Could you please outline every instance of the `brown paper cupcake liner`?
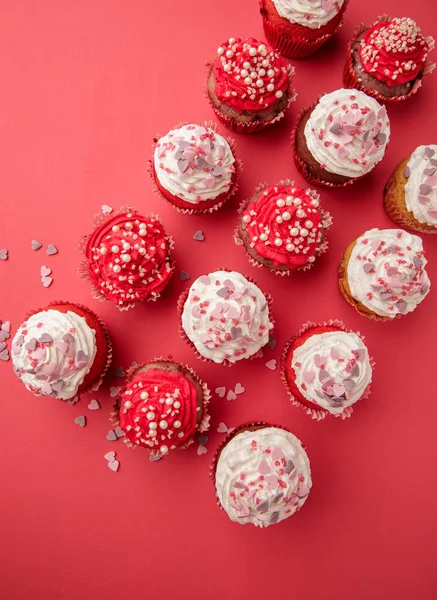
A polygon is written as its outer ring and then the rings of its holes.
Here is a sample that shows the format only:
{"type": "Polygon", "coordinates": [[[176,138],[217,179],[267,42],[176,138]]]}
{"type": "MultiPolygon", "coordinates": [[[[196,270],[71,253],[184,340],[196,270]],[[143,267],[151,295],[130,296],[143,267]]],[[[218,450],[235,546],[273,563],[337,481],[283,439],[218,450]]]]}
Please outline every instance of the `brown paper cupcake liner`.
{"type": "Polygon", "coordinates": [[[294,67],[287,65],[287,69],[289,77],[288,98],[288,103],[280,113],[273,119],[269,121],[240,122],[235,119],[222,114],[216,106],[212,103],[208,93],[208,88],[207,84],[208,78],[213,62],[209,60],[206,64],[206,83],[204,87],[204,95],[212,108],[218,120],[228,129],[237,133],[244,134],[250,134],[259,132],[272,125],[282,120],[291,103],[295,101],[297,97],[297,92],[294,90],[292,81],[295,73],[294,67]]]}
{"type": "MultiPolygon", "coordinates": [[[[106,297],[94,283],[89,274],[88,263],[86,255],[86,248],[89,239],[96,229],[118,215],[130,212],[134,215],[140,215],[139,211],[127,205],[124,205],[117,210],[108,215],[101,213],[95,214],[92,220],[94,228],[93,232],[80,237],[78,241],[78,246],[84,256],[78,265],[77,272],[80,278],[86,280],[91,287],[92,297],[101,302],[108,302],[116,306],[119,311],[125,311],[136,306],[137,302],[131,302],[126,304],[121,307],[114,303],[106,297]]],[[[158,215],[152,214],[141,215],[161,224],[165,231],[165,239],[169,246],[169,252],[171,259],[171,273],[170,278],[173,274],[175,269],[175,262],[171,256],[174,249],[174,241],[172,237],[168,235],[162,221],[158,215]]],[[[161,295],[161,293],[153,293],[147,298],[139,302],[155,302],[161,295]]]]}
{"type": "MultiPolygon", "coordinates": [[[[311,270],[316,261],[303,265],[294,269],[287,269],[281,270],[272,268],[261,263],[251,256],[245,247],[246,256],[253,267],[264,268],[278,276],[284,276],[289,275],[294,272],[311,270]]],[[[253,195],[248,199],[241,202],[237,212],[240,217],[249,204],[252,197],[262,192],[270,184],[263,182],[256,187],[253,195]]],[[[332,224],[332,218],[330,213],[320,208],[320,212],[322,217],[322,226],[325,234],[332,224]]],[[[325,238],[314,255],[317,259],[328,250],[329,246],[328,242],[325,238]]],[[[234,243],[239,246],[244,246],[244,242],[240,235],[239,224],[237,220],[237,225],[234,234],[234,243]]],[[[320,200],[320,194],[315,190],[308,188],[304,191],[315,200],[320,200]]],[[[295,182],[291,180],[288,179],[279,181],[279,185],[290,186],[295,186],[295,182]]]]}
{"type": "MultiPolygon", "coordinates": [[[[300,336],[310,329],[317,327],[326,327],[331,326],[336,327],[348,333],[356,333],[367,347],[365,337],[359,332],[347,329],[342,321],[334,319],[319,323],[308,322],[302,326],[298,333],[287,342],[282,353],[281,360],[281,378],[283,382],[290,400],[292,404],[301,408],[313,419],[319,421],[323,420],[328,416],[338,417],[344,420],[352,415],[354,405],[347,407],[340,413],[334,414],[321,407],[317,409],[308,406],[302,402],[293,394],[289,388],[285,373],[286,361],[289,349],[300,336]]],[[[371,382],[370,382],[357,402],[368,398],[371,392],[371,382]]],[[[373,372],[375,365],[375,360],[369,355],[369,361],[373,372]]]]}
{"type": "Polygon", "coordinates": [[[307,165],[296,152],[296,137],[299,125],[304,115],[308,112],[314,109],[322,95],[312,106],[301,109],[297,116],[297,120],[291,134],[291,141],[294,160],[296,166],[299,172],[308,182],[320,187],[341,188],[350,185],[366,175],[362,175],[361,177],[351,178],[347,181],[343,183],[337,184],[313,177],[309,170],[307,165]]]}
{"type": "MultiPolygon", "coordinates": [[[[92,384],[74,395],[80,399],[82,394],[98,390],[102,384],[104,378],[111,364],[113,355],[112,348],[112,343],[106,326],[99,316],[94,313],[93,311],[83,304],[66,301],[52,301],[43,308],[30,311],[26,314],[26,318],[27,318],[50,307],[54,308],[59,305],[70,305],[78,308],[88,313],[97,320],[104,333],[107,344],[107,356],[105,365],[98,379],[92,384]]],[[[63,402],[67,402],[72,399],[65,399],[57,398],[63,402]]]]}
{"type": "MultiPolygon", "coordinates": [[[[411,97],[418,91],[422,84],[423,78],[434,70],[436,64],[427,59],[426,63],[422,72],[415,81],[409,93],[402,96],[394,97],[390,97],[384,96],[374,89],[364,86],[358,79],[352,65],[352,47],[357,37],[370,28],[367,24],[361,23],[355,30],[351,40],[348,44],[347,51],[347,57],[344,68],[343,77],[344,86],[347,88],[354,88],[359,90],[376,99],[380,102],[386,104],[393,104],[411,97]]],[[[434,39],[430,36],[425,38],[431,51],[435,45],[434,39]]],[[[389,15],[385,14],[377,18],[377,22],[384,21],[391,21],[392,19],[389,15]]]]}
{"type": "MultiPolygon", "coordinates": [[[[235,180],[225,198],[208,208],[194,208],[197,206],[201,207],[201,203],[198,205],[193,205],[193,208],[181,208],[166,198],[156,184],[156,178],[153,160],[153,155],[157,144],[162,135],[158,134],[152,139],[152,147],[153,153],[147,164],[147,169],[152,181],[152,188],[155,194],[168,203],[178,212],[182,214],[204,214],[213,213],[219,209],[237,192],[239,185],[239,180],[243,166],[241,159],[237,157],[235,140],[229,137],[225,139],[229,145],[235,160],[235,180]]],[[[203,126],[211,129],[218,134],[218,126],[212,121],[204,121],[203,126]]],[[[187,121],[181,121],[170,129],[177,129],[189,124],[187,121]]]]}
{"type": "MultiPolygon", "coordinates": [[[[177,311],[180,319],[179,332],[179,337],[192,348],[196,357],[203,362],[207,363],[218,364],[222,366],[231,367],[237,364],[240,361],[231,362],[225,359],[220,363],[216,363],[211,359],[204,357],[197,349],[192,341],[190,340],[182,326],[182,316],[185,303],[187,300],[189,295],[190,287],[182,292],[177,301],[177,311]]],[[[270,334],[274,331],[275,322],[272,313],[272,308],[273,300],[271,295],[263,291],[251,277],[244,275],[245,278],[251,283],[259,288],[265,296],[267,302],[269,313],[269,319],[273,326],[269,332],[270,334]]],[[[252,360],[260,357],[260,353],[267,343],[257,352],[249,357],[239,360],[252,360]]],[[[223,267],[216,268],[211,271],[223,271],[230,272],[233,270],[223,267]]]]}
{"type": "MultiPolygon", "coordinates": [[[[208,413],[208,410],[212,394],[208,386],[197,374],[192,367],[174,360],[171,356],[167,357],[156,357],[151,360],[144,363],[133,366],[126,370],[126,382],[130,381],[137,370],[141,368],[146,364],[157,362],[170,362],[188,371],[201,387],[203,396],[203,415],[200,423],[196,425],[195,431],[179,449],[186,449],[195,441],[195,437],[198,432],[203,433],[209,430],[211,417],[208,413]]],[[[120,399],[114,405],[113,410],[110,414],[110,422],[115,426],[120,426],[120,420],[119,416],[120,406],[120,399]]],[[[150,456],[163,457],[159,450],[154,449],[149,451],[150,456]]],[[[134,449],[139,446],[133,444],[125,437],[123,439],[127,446],[134,449]]],[[[118,387],[118,395],[120,398],[126,386],[122,385],[118,387]]]]}

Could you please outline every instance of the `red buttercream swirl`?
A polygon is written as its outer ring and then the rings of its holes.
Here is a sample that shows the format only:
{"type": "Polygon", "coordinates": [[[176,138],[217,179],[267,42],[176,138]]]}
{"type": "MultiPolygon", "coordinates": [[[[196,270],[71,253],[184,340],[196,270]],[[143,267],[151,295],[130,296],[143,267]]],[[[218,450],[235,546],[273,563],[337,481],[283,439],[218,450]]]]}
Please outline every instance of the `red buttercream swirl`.
{"type": "Polygon", "coordinates": [[[128,383],[121,396],[120,415],[120,425],[128,440],[135,445],[164,454],[173,449],[186,443],[196,430],[198,394],[195,385],[181,373],[155,368],[151,368],[147,371],[136,373],[128,383]]]}
{"type": "Polygon", "coordinates": [[[133,212],[118,214],[96,229],[89,239],[86,249],[89,276],[104,296],[120,307],[158,295],[166,286],[173,272],[173,266],[170,254],[170,242],[161,223],[155,217],[144,217],[133,212]]]}
{"type": "Polygon", "coordinates": [[[256,200],[248,204],[241,217],[245,224],[249,242],[259,255],[272,261],[275,266],[286,266],[291,269],[297,268],[315,260],[315,255],[319,252],[323,239],[323,230],[322,217],[319,207],[318,195],[314,193],[311,197],[308,192],[300,188],[293,186],[276,185],[265,188],[256,200]]]}
{"type": "Polygon", "coordinates": [[[239,113],[246,111],[258,111],[267,109],[274,105],[287,91],[289,86],[289,74],[286,61],[276,53],[269,45],[250,38],[244,41],[239,38],[231,38],[220,46],[217,52],[218,56],[214,63],[215,92],[217,97],[222,103],[231,107],[239,113]]]}
{"type": "Polygon", "coordinates": [[[420,29],[412,19],[406,18],[395,18],[391,21],[378,21],[365,32],[360,44],[360,58],[366,72],[391,87],[409,82],[415,79],[425,66],[429,50],[429,46],[420,29]]]}

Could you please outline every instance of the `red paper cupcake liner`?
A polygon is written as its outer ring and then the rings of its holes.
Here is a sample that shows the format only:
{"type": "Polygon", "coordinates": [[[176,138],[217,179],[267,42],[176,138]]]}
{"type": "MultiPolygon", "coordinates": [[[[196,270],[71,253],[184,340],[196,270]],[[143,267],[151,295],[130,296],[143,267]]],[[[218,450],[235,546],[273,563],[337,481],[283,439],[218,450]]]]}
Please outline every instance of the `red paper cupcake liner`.
{"type": "MultiPolygon", "coordinates": [[[[354,333],[360,337],[364,344],[366,344],[365,337],[358,332],[347,329],[342,321],[336,320],[330,320],[317,324],[312,322],[308,322],[302,326],[298,333],[287,342],[284,348],[281,358],[281,378],[285,386],[288,395],[292,404],[301,408],[315,420],[320,421],[329,416],[339,417],[344,420],[352,415],[354,405],[347,407],[340,413],[334,414],[322,408],[311,408],[302,402],[293,394],[289,388],[285,373],[287,355],[290,348],[300,336],[310,329],[317,327],[336,327],[347,333],[354,333]]],[[[371,392],[371,381],[364,391],[362,396],[357,402],[367,398],[371,392]]],[[[375,365],[374,359],[369,354],[369,361],[373,372],[375,365]]]]}
{"type": "MultiPolygon", "coordinates": [[[[380,102],[386,104],[392,104],[408,98],[414,95],[422,85],[423,78],[434,70],[436,64],[427,59],[423,71],[417,78],[408,94],[396,97],[388,97],[382,95],[374,89],[362,85],[357,76],[353,68],[352,61],[352,47],[357,37],[370,28],[367,24],[361,23],[356,29],[351,40],[348,44],[347,51],[347,57],[343,73],[343,80],[345,88],[354,88],[359,90],[376,99],[380,102]]],[[[436,41],[430,36],[424,38],[428,44],[430,52],[434,47],[436,41]]],[[[385,14],[377,18],[377,22],[384,21],[389,21],[393,20],[390,16],[385,14]]]]}
{"type": "MultiPolygon", "coordinates": [[[[205,214],[212,213],[220,208],[237,192],[239,185],[238,181],[243,167],[242,161],[236,156],[236,144],[233,138],[229,137],[225,139],[229,145],[235,160],[234,166],[235,166],[234,182],[224,199],[207,208],[201,208],[202,204],[197,205],[193,205],[193,208],[183,208],[178,206],[166,198],[156,184],[155,173],[153,161],[153,154],[151,159],[147,162],[147,170],[152,180],[152,188],[156,195],[168,202],[176,211],[182,214],[205,214]]],[[[205,121],[202,126],[212,129],[216,133],[218,133],[217,125],[212,121],[205,121]]],[[[152,145],[153,153],[154,152],[158,142],[162,135],[158,134],[153,138],[152,145]]],[[[170,129],[177,129],[189,124],[188,122],[184,121],[177,124],[170,129]]]]}
{"type": "Polygon", "coordinates": [[[308,182],[320,187],[337,188],[341,188],[352,184],[366,175],[354,178],[350,178],[347,182],[337,184],[313,177],[309,170],[307,165],[297,153],[296,150],[296,138],[299,125],[305,114],[314,109],[320,99],[323,95],[322,94],[312,106],[301,109],[298,114],[296,123],[291,134],[291,141],[294,160],[296,167],[299,172],[308,182]]]}
{"type": "MultiPolygon", "coordinates": [[[[294,269],[280,270],[267,266],[258,261],[251,256],[245,247],[246,256],[253,267],[264,268],[278,276],[282,276],[289,275],[294,272],[311,270],[316,261],[301,266],[294,269]]],[[[241,202],[238,211],[240,217],[250,202],[251,198],[264,190],[269,184],[265,182],[259,184],[256,188],[254,194],[248,199],[241,202]]],[[[325,234],[332,224],[332,218],[330,213],[320,208],[319,210],[321,214],[323,230],[325,234]]],[[[316,259],[328,251],[329,243],[325,238],[314,255],[316,259]]],[[[234,234],[234,241],[236,245],[244,246],[244,242],[240,234],[238,221],[234,234]]],[[[309,188],[304,191],[313,199],[320,200],[320,194],[315,190],[309,188]]],[[[295,186],[295,182],[291,180],[288,179],[279,181],[279,185],[288,186],[295,186]]]]}
{"type": "MultiPolygon", "coordinates": [[[[167,357],[156,357],[150,361],[130,367],[126,372],[126,382],[129,382],[135,373],[145,365],[155,362],[170,362],[188,371],[201,387],[203,395],[203,415],[200,423],[196,425],[195,433],[188,438],[184,444],[178,447],[180,449],[185,449],[191,445],[195,439],[195,434],[199,432],[203,433],[209,430],[211,417],[208,413],[208,410],[211,398],[211,392],[207,384],[201,380],[192,367],[174,360],[171,356],[167,357]]],[[[110,416],[110,422],[115,426],[120,426],[120,420],[119,415],[120,405],[119,400],[114,406],[110,416]]],[[[159,450],[154,449],[149,451],[150,456],[162,458],[163,457],[159,450]]],[[[127,446],[134,449],[139,446],[133,444],[125,437],[123,439],[127,446]]],[[[118,386],[118,395],[120,397],[127,386],[118,386]]]]}
{"type": "MultiPolygon", "coordinates": [[[[77,272],[80,278],[86,280],[91,287],[93,298],[101,302],[106,301],[116,306],[119,311],[125,311],[136,306],[137,302],[130,302],[125,304],[121,307],[107,298],[94,283],[89,274],[88,263],[86,255],[86,250],[88,241],[94,231],[101,226],[116,216],[130,211],[133,215],[140,215],[141,213],[129,206],[125,205],[109,214],[98,213],[94,215],[92,222],[94,229],[92,233],[80,237],[78,241],[78,246],[84,256],[78,265],[77,272]]],[[[147,215],[141,215],[159,223],[164,228],[166,241],[169,247],[169,252],[171,260],[171,278],[175,269],[175,263],[171,255],[174,248],[174,241],[172,237],[166,233],[166,230],[159,216],[152,213],[147,215]]],[[[155,302],[161,295],[161,293],[154,293],[139,302],[155,302]]]]}
{"type": "MultiPolygon", "coordinates": [[[[266,38],[270,45],[280,54],[291,59],[298,59],[305,58],[313,54],[323,46],[332,36],[336,34],[343,24],[343,15],[335,29],[330,33],[324,35],[312,41],[301,37],[292,38],[284,34],[272,23],[266,19],[263,14],[263,26],[266,38]]],[[[341,11],[344,15],[348,1],[343,4],[341,11]]],[[[260,0],[260,7],[263,8],[263,0],[260,0]]]]}
{"type": "MultiPolygon", "coordinates": [[[[43,308],[30,311],[26,314],[26,319],[35,314],[43,311],[49,308],[55,308],[60,305],[68,305],[79,308],[81,310],[88,313],[97,320],[104,333],[107,344],[107,357],[105,365],[98,379],[88,387],[75,394],[75,397],[80,398],[82,394],[98,390],[102,384],[104,378],[111,364],[113,355],[112,350],[112,343],[106,326],[99,316],[86,306],[82,304],[65,301],[52,301],[43,308]]],[[[71,398],[65,400],[58,398],[63,402],[68,402],[71,398]]]]}
{"type": "MultiPolygon", "coordinates": [[[[193,350],[196,357],[203,362],[229,367],[236,365],[240,361],[232,362],[225,359],[220,363],[216,363],[211,359],[204,357],[197,349],[194,344],[189,338],[185,332],[182,325],[182,316],[185,303],[188,298],[191,286],[182,292],[177,301],[177,311],[180,319],[179,332],[181,339],[187,343],[193,350]]],[[[263,291],[251,277],[243,275],[248,281],[259,288],[265,296],[267,302],[269,313],[269,319],[273,326],[268,333],[273,333],[275,322],[272,313],[272,308],[273,300],[270,294],[263,291]]],[[[260,357],[261,349],[266,346],[268,342],[256,353],[248,357],[239,360],[252,360],[260,357]]],[[[221,267],[211,271],[222,271],[231,272],[231,269],[221,267]]]]}
{"type": "Polygon", "coordinates": [[[272,125],[280,121],[284,118],[286,110],[290,107],[291,103],[295,101],[297,97],[297,92],[294,90],[292,82],[295,72],[294,67],[287,65],[288,74],[289,76],[288,99],[288,103],[284,108],[275,118],[270,121],[263,121],[241,122],[235,119],[222,114],[216,106],[212,102],[209,96],[207,83],[210,71],[214,61],[208,61],[206,64],[206,83],[204,87],[204,94],[219,121],[228,129],[237,133],[244,134],[250,134],[259,132],[272,125]]]}

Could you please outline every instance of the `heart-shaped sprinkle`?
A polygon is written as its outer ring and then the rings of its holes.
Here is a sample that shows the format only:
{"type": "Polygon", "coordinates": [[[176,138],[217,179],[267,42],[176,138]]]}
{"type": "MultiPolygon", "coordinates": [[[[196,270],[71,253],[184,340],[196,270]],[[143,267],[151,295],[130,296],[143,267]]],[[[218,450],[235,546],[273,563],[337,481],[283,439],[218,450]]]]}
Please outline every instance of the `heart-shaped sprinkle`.
{"type": "Polygon", "coordinates": [[[432,218],[437,218],[437,210],[433,209],[429,209],[428,211],[428,215],[432,218]]]}
{"type": "Polygon", "coordinates": [[[10,321],[6,321],[1,324],[1,330],[5,332],[10,333],[11,329],[11,325],[10,321]]]}
{"type": "Polygon", "coordinates": [[[84,351],[80,350],[79,350],[76,355],[76,363],[87,363],[89,357],[88,356],[84,351]]]}
{"type": "Polygon", "coordinates": [[[323,10],[327,13],[329,13],[331,10],[333,6],[334,0],[322,0],[321,5],[322,10],[323,10]]]}
{"type": "Polygon", "coordinates": [[[53,280],[51,277],[42,277],[41,280],[44,287],[46,288],[50,286],[52,284],[53,280]]]}
{"type": "Polygon", "coordinates": [[[118,439],[114,431],[113,430],[109,430],[107,434],[106,439],[110,441],[116,441],[118,439]]]}
{"type": "Polygon", "coordinates": [[[149,457],[149,460],[152,462],[156,462],[161,460],[161,456],[153,454],[152,453],[149,457]]]}
{"type": "Polygon", "coordinates": [[[65,333],[62,338],[64,342],[70,343],[74,342],[74,337],[69,333],[65,333]]]}
{"type": "Polygon", "coordinates": [[[232,305],[226,313],[226,318],[229,319],[238,320],[240,317],[241,312],[237,307],[233,306],[232,305]]]}
{"type": "Polygon", "coordinates": [[[309,488],[303,482],[299,482],[298,488],[297,491],[297,495],[299,498],[303,498],[307,496],[309,493],[309,488]]]}
{"type": "Polygon", "coordinates": [[[209,437],[205,435],[201,434],[198,435],[198,440],[199,444],[204,446],[205,445],[208,443],[209,439],[209,437]]]}
{"type": "Polygon", "coordinates": [[[316,367],[320,368],[324,367],[327,361],[327,358],[322,356],[318,354],[317,353],[314,357],[314,362],[316,366],[316,367]]]}
{"type": "Polygon", "coordinates": [[[126,372],[122,366],[121,366],[117,368],[115,372],[115,376],[119,378],[123,378],[126,374],[126,372]]]}
{"type": "Polygon", "coordinates": [[[433,157],[435,153],[434,149],[430,148],[431,147],[426,147],[425,150],[425,155],[427,158],[431,158],[433,157]]]}
{"type": "Polygon", "coordinates": [[[2,352],[7,346],[6,342],[2,341],[0,343],[0,352],[2,352]]]}
{"type": "Polygon", "coordinates": [[[373,263],[369,263],[367,262],[363,265],[363,269],[365,273],[370,273],[374,271],[375,267],[373,263]]]}
{"type": "Polygon", "coordinates": [[[43,266],[42,266],[40,270],[41,277],[45,277],[50,275],[52,271],[49,267],[43,266]]]}
{"type": "Polygon", "coordinates": [[[420,194],[423,195],[427,196],[428,195],[432,192],[432,188],[430,185],[426,184],[421,184],[419,188],[420,194]]]}
{"type": "Polygon", "coordinates": [[[326,381],[325,380],[330,378],[330,374],[325,370],[324,369],[320,369],[319,374],[319,380],[322,382],[326,381]]]}
{"type": "Polygon", "coordinates": [[[96,399],[92,399],[90,403],[88,405],[88,409],[91,410],[98,410],[100,409],[100,405],[98,401],[96,399]]]}
{"type": "Polygon", "coordinates": [[[197,241],[204,241],[205,237],[204,238],[204,234],[202,230],[197,230],[193,236],[193,239],[197,241]]]}
{"type": "Polygon", "coordinates": [[[227,287],[223,287],[216,291],[218,296],[224,298],[229,295],[229,291],[227,287]]]}
{"type": "Polygon", "coordinates": [[[269,337],[269,342],[268,340],[267,346],[270,350],[274,350],[276,346],[276,340],[274,336],[275,335],[271,333],[269,337]]]}
{"type": "Polygon", "coordinates": [[[426,205],[430,203],[430,199],[426,196],[422,195],[419,195],[418,198],[418,202],[423,205],[426,205]]]}
{"type": "Polygon", "coordinates": [[[239,383],[237,383],[235,387],[235,393],[237,394],[241,394],[245,392],[245,388],[239,383]]]}
{"type": "Polygon", "coordinates": [[[182,158],[178,160],[177,164],[178,168],[181,173],[185,173],[188,168],[189,164],[189,161],[183,158],[182,158]]]}
{"type": "Polygon", "coordinates": [[[205,285],[209,285],[211,282],[210,277],[206,275],[202,275],[202,276],[198,278],[198,281],[203,284],[205,285]]]}
{"type": "Polygon", "coordinates": [[[217,431],[219,433],[229,433],[230,431],[224,422],[220,422],[218,426],[217,431]]]}
{"type": "Polygon", "coordinates": [[[32,338],[30,341],[25,344],[25,348],[30,351],[34,351],[36,349],[37,345],[37,340],[36,338],[32,338]]]}
{"type": "Polygon", "coordinates": [[[101,207],[101,210],[103,214],[111,214],[113,211],[112,207],[108,206],[110,205],[103,204],[101,207]]]}
{"type": "Polygon", "coordinates": [[[424,170],[424,174],[431,177],[432,176],[436,173],[437,169],[437,167],[433,166],[431,167],[429,167],[424,170]]]}
{"type": "Polygon", "coordinates": [[[187,272],[183,270],[181,270],[179,274],[180,280],[182,281],[186,281],[190,279],[190,274],[187,272]]]}
{"type": "Polygon", "coordinates": [[[265,514],[268,510],[270,505],[268,500],[265,500],[265,501],[259,504],[256,509],[260,514],[265,514]]]}
{"type": "Polygon", "coordinates": [[[121,428],[120,426],[117,426],[115,430],[115,434],[117,438],[120,438],[125,436],[124,432],[121,428]]]}
{"type": "Polygon", "coordinates": [[[110,393],[110,397],[116,397],[118,394],[118,388],[114,386],[111,386],[109,391],[110,393]]]}
{"type": "Polygon", "coordinates": [[[240,337],[242,333],[242,331],[241,327],[238,327],[232,326],[230,331],[231,335],[234,340],[240,337]]]}
{"type": "Polygon", "coordinates": [[[68,404],[72,405],[76,404],[79,400],[80,399],[79,396],[75,396],[75,397],[67,401],[68,403],[68,404]]]}
{"type": "Polygon", "coordinates": [[[355,386],[355,381],[349,378],[343,381],[343,385],[347,391],[352,391],[355,386]]]}
{"type": "Polygon", "coordinates": [[[60,380],[56,381],[51,383],[52,390],[58,393],[63,389],[64,383],[62,380],[60,380]]]}
{"type": "Polygon", "coordinates": [[[258,472],[262,474],[269,474],[271,471],[271,469],[267,462],[264,460],[263,460],[259,463],[258,468],[258,472]]]}
{"type": "Polygon", "coordinates": [[[405,178],[409,178],[411,174],[411,170],[410,167],[407,166],[404,171],[404,176],[405,178]]]}
{"type": "Polygon", "coordinates": [[[54,255],[58,253],[58,251],[56,247],[52,244],[49,244],[48,249],[47,247],[46,253],[49,255],[54,255]]]}
{"type": "Polygon", "coordinates": [[[31,243],[31,247],[33,251],[36,251],[42,247],[42,243],[36,240],[32,240],[31,243]]]}
{"type": "Polygon", "coordinates": [[[268,475],[265,479],[269,486],[270,486],[271,490],[275,490],[277,486],[278,482],[278,478],[277,476],[272,474],[273,475],[268,475]]]}
{"type": "Polygon", "coordinates": [[[0,351],[0,360],[4,361],[8,361],[10,357],[7,349],[2,349],[4,350],[0,351]]]}
{"type": "Polygon", "coordinates": [[[75,418],[75,423],[81,427],[84,427],[86,424],[86,417],[84,416],[79,416],[75,418]]]}
{"type": "Polygon", "coordinates": [[[38,340],[38,342],[43,343],[51,343],[53,342],[53,338],[47,333],[43,333],[38,340]]]}
{"type": "Polygon", "coordinates": [[[104,455],[104,458],[109,462],[113,462],[115,459],[116,455],[114,451],[111,451],[104,455]]]}
{"type": "Polygon", "coordinates": [[[312,371],[307,371],[303,372],[303,379],[308,383],[312,383],[314,380],[315,376],[315,372],[311,370],[312,371]]]}
{"type": "Polygon", "coordinates": [[[55,345],[64,355],[66,354],[69,348],[69,345],[65,342],[61,340],[62,341],[57,341],[55,345]]]}
{"type": "Polygon", "coordinates": [[[358,377],[360,373],[360,369],[357,363],[352,367],[351,372],[351,376],[354,377],[358,377]]]}
{"type": "Polygon", "coordinates": [[[356,351],[357,359],[361,361],[365,358],[367,354],[367,350],[364,348],[358,348],[356,351]]]}
{"type": "Polygon", "coordinates": [[[292,473],[294,471],[295,467],[294,462],[290,459],[289,458],[286,462],[285,468],[285,472],[288,474],[292,473]]]}
{"type": "Polygon", "coordinates": [[[114,460],[107,463],[110,470],[114,472],[117,472],[119,468],[120,464],[118,460],[114,460]]]}
{"type": "Polygon", "coordinates": [[[202,314],[199,306],[198,305],[194,305],[192,308],[191,312],[193,316],[197,318],[201,318],[202,314]]]}
{"type": "Polygon", "coordinates": [[[401,300],[396,303],[396,307],[397,306],[399,312],[402,313],[406,310],[408,305],[406,304],[408,303],[403,300],[401,300]]]}
{"type": "Polygon", "coordinates": [[[233,390],[229,390],[227,394],[226,399],[229,401],[236,400],[237,396],[234,392],[233,390]]]}
{"type": "Polygon", "coordinates": [[[277,366],[277,360],[275,359],[273,359],[264,364],[268,369],[273,371],[276,370],[277,366]]]}
{"type": "Polygon", "coordinates": [[[280,448],[276,446],[272,448],[271,456],[274,461],[282,460],[283,457],[284,459],[284,454],[281,448],[280,448]]]}
{"type": "Polygon", "coordinates": [[[5,249],[0,249],[0,260],[2,260],[4,261],[8,259],[8,250],[4,248],[5,249]]]}
{"type": "Polygon", "coordinates": [[[226,387],[222,386],[223,387],[218,387],[215,389],[215,393],[221,398],[222,398],[225,396],[226,392],[226,387]]]}
{"type": "Polygon", "coordinates": [[[346,392],[345,387],[334,382],[333,389],[335,396],[340,397],[346,392]]]}
{"type": "Polygon", "coordinates": [[[10,334],[0,329],[0,341],[4,341],[10,338],[10,334]]]}
{"type": "Polygon", "coordinates": [[[197,454],[200,456],[207,453],[208,450],[207,450],[206,446],[199,445],[197,449],[197,454]]]}

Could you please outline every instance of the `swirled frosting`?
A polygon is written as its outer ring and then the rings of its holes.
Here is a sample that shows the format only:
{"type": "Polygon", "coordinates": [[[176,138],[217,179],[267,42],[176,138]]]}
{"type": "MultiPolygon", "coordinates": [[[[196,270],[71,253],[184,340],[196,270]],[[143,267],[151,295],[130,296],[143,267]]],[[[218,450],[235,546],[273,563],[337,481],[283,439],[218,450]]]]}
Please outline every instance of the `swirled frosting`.
{"type": "Polygon", "coordinates": [[[298,438],[288,431],[275,427],[267,427],[254,431],[244,431],[236,434],[221,451],[216,468],[215,480],[218,499],[231,520],[243,524],[251,523],[256,526],[265,527],[288,518],[301,508],[309,494],[312,485],[309,459],[298,438]]]}
{"type": "Polygon", "coordinates": [[[312,29],[317,29],[325,25],[337,15],[344,3],[344,0],[272,0],[279,15],[291,22],[312,29]]]}
{"type": "Polygon", "coordinates": [[[405,188],[405,203],[408,210],[413,213],[416,220],[420,222],[437,227],[437,145],[426,146],[422,145],[417,148],[411,155],[405,170],[405,175],[408,179],[405,188]]]}
{"type": "Polygon", "coordinates": [[[272,107],[288,91],[290,75],[285,59],[279,56],[268,44],[260,42],[253,38],[242,40],[238,38],[231,38],[219,47],[214,65],[215,93],[220,102],[231,107],[239,113],[246,111],[259,111],[272,107]]]}
{"type": "Polygon", "coordinates": [[[200,277],[191,285],[188,297],[183,307],[182,324],[185,333],[201,355],[217,363],[221,363],[226,360],[232,363],[255,354],[269,341],[269,333],[273,326],[270,320],[268,302],[261,290],[239,273],[234,271],[216,271],[200,277]]]}
{"type": "Polygon", "coordinates": [[[314,262],[323,242],[323,224],[319,206],[319,195],[313,190],[304,190],[293,185],[276,185],[266,187],[255,200],[249,203],[243,212],[241,218],[248,236],[249,245],[254,248],[258,255],[271,260],[277,266],[285,266],[292,269],[314,262]]]}
{"type": "Polygon", "coordinates": [[[309,402],[314,403],[333,414],[341,414],[345,408],[357,402],[363,395],[372,379],[372,370],[367,349],[360,337],[354,333],[340,330],[313,334],[301,345],[295,348],[292,355],[291,365],[296,377],[296,384],[300,392],[309,402]]]}
{"type": "Polygon", "coordinates": [[[420,29],[411,18],[395,18],[390,21],[378,21],[364,33],[360,43],[360,58],[365,71],[387,85],[391,87],[409,82],[415,79],[424,68],[430,49],[426,40],[422,35],[420,29]]]}
{"type": "Polygon", "coordinates": [[[171,450],[186,443],[195,432],[200,408],[198,408],[198,395],[195,384],[182,373],[164,369],[157,367],[137,371],[128,383],[121,396],[120,415],[120,425],[129,441],[133,444],[149,449],[159,455],[165,455],[171,450]]]}
{"type": "Polygon", "coordinates": [[[51,396],[66,400],[75,396],[85,377],[90,371],[97,352],[95,330],[89,327],[85,319],[72,311],[64,313],[53,308],[33,315],[20,325],[12,343],[12,357],[15,373],[22,381],[28,390],[38,396],[51,396]]]}
{"type": "Polygon", "coordinates": [[[173,265],[170,253],[170,242],[162,225],[156,217],[144,217],[133,211],[116,215],[97,228],[89,238],[86,249],[89,277],[101,294],[121,308],[134,302],[156,297],[166,286],[173,272],[173,265]]]}
{"type": "Polygon", "coordinates": [[[427,262],[424,253],[421,238],[400,229],[371,229],[358,238],[350,256],[347,268],[348,283],[353,297],[373,312],[381,316],[393,318],[400,314],[406,314],[413,311],[429,292],[430,282],[425,269],[427,262]]]}
{"type": "Polygon", "coordinates": [[[304,130],[307,146],[316,161],[327,171],[350,178],[359,177],[369,172],[383,158],[390,135],[390,125],[385,107],[381,106],[375,99],[358,90],[352,89],[339,89],[322,97],[312,111],[304,130]]]}
{"type": "Polygon", "coordinates": [[[155,172],[161,186],[171,194],[191,204],[198,204],[204,201],[214,199],[230,190],[232,183],[232,177],[235,172],[235,159],[228,142],[211,128],[193,124],[189,124],[172,130],[158,141],[154,153],[154,166],[155,172]]]}

